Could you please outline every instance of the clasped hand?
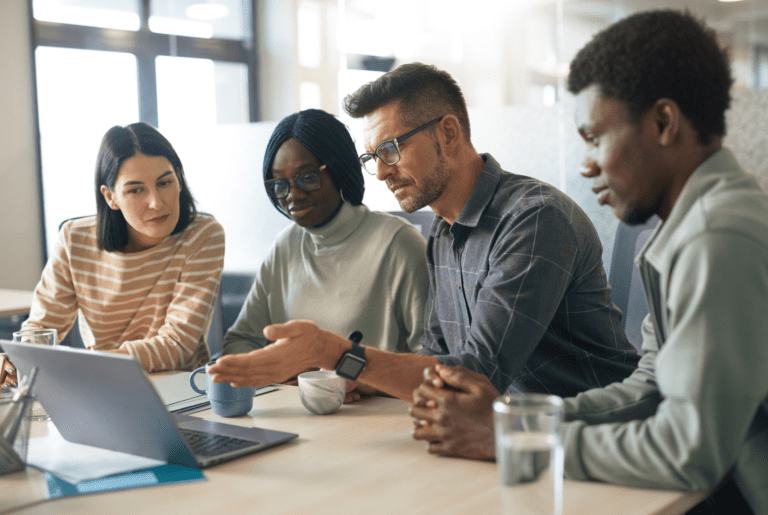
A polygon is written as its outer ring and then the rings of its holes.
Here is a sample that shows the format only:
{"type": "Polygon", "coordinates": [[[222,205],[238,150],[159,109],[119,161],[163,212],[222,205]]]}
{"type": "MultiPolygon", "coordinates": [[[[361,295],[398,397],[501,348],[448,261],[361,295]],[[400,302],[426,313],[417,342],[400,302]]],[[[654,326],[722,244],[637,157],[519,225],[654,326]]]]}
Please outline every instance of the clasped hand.
{"type": "Polygon", "coordinates": [[[432,453],[476,459],[495,460],[494,436],[492,402],[500,394],[487,377],[460,366],[452,367],[436,364],[435,368],[425,368],[423,382],[413,393],[414,401],[409,411],[414,423],[412,434],[414,439],[428,441],[428,452],[432,453]]]}

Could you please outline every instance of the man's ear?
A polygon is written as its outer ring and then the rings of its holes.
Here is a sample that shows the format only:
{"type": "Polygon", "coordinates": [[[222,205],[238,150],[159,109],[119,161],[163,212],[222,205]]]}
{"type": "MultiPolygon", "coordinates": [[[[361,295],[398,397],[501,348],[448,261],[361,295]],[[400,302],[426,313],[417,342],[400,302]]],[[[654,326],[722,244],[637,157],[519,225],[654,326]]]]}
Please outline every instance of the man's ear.
{"type": "Polygon", "coordinates": [[[652,109],[652,115],[658,130],[658,142],[663,146],[669,146],[677,140],[681,129],[682,113],[677,103],[670,99],[663,98],[656,101],[652,109]]]}
{"type": "Polygon", "coordinates": [[[440,123],[444,134],[445,144],[448,149],[455,147],[463,138],[462,130],[459,121],[455,115],[449,114],[444,116],[440,123]]]}
{"type": "Polygon", "coordinates": [[[112,210],[119,210],[119,207],[115,201],[113,192],[109,190],[109,188],[105,185],[100,186],[100,191],[104,197],[107,204],[112,210]]]}

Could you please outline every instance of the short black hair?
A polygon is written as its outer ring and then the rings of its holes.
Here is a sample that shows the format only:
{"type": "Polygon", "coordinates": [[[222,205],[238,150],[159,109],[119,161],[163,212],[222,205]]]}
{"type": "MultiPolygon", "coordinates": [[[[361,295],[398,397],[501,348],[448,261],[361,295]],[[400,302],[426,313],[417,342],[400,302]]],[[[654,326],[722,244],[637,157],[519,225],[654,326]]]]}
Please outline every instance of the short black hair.
{"type": "Polygon", "coordinates": [[[622,103],[627,110],[630,121],[635,123],[659,98],[673,99],[698,133],[700,143],[707,145],[714,136],[723,136],[725,132],[725,113],[730,103],[730,90],[733,80],[731,76],[727,51],[719,45],[715,32],[688,12],[669,10],[655,10],[635,14],[615,23],[599,33],[578,53],[571,63],[568,84],[569,92],[576,94],[595,83],[603,96],[613,98],[622,103]]]}
{"type": "MultiPolygon", "coordinates": [[[[344,200],[353,205],[361,205],[364,196],[365,186],[361,167],[353,140],[345,125],[334,116],[324,111],[316,109],[308,109],[288,116],[279,123],[273,132],[266,148],[263,166],[263,177],[265,181],[273,179],[272,166],[277,151],[289,139],[296,139],[325,166],[334,183],[341,193],[344,200]]],[[[281,208],[276,198],[268,194],[273,205],[284,215],[290,218],[281,208]]]]}
{"type": "Polygon", "coordinates": [[[458,84],[451,75],[431,65],[416,62],[405,64],[360,87],[357,91],[346,96],[343,103],[344,111],[354,118],[361,118],[394,101],[399,102],[401,123],[409,127],[416,127],[447,114],[453,114],[459,121],[466,142],[471,144],[469,118],[465,99],[458,84]]]}
{"type": "Polygon", "coordinates": [[[195,202],[186,182],[181,161],[171,144],[157,129],[145,123],[139,122],[124,127],[115,125],[104,134],[98,154],[95,177],[95,188],[97,208],[97,242],[99,249],[107,251],[123,251],[129,241],[129,235],[127,223],[121,211],[110,208],[101,192],[102,185],[113,191],[122,164],[128,159],[138,154],[165,157],[172,165],[177,175],[181,188],[179,199],[179,220],[171,234],[176,234],[184,230],[197,216],[195,202]]]}

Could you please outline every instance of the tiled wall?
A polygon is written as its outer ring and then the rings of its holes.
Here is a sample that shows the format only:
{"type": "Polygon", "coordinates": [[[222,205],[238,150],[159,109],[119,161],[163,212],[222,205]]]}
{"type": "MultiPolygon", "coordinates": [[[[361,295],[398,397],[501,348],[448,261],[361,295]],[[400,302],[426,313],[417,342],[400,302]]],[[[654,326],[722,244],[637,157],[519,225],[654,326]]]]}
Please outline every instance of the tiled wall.
{"type": "Polygon", "coordinates": [[[733,95],[733,102],[727,114],[727,134],[725,140],[725,145],[732,149],[744,168],[751,172],[756,174],[762,187],[768,191],[768,89],[752,90],[739,92],[733,95]]]}

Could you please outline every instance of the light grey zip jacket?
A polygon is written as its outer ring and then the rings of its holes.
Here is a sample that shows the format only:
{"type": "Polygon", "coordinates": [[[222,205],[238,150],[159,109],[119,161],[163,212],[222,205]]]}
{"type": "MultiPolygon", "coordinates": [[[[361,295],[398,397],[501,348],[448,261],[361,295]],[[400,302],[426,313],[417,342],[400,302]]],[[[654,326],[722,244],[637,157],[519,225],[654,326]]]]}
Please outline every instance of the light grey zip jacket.
{"type": "Polygon", "coordinates": [[[659,225],[637,257],[651,311],[643,325],[643,355],[638,368],[628,379],[604,389],[592,389],[566,401],[566,421],[564,425],[565,475],[573,479],[591,479],[637,487],[701,490],[715,486],[729,473],[755,513],[768,513],[768,198],[751,175],[742,170],[729,150],[722,148],[700,165],[689,178],[667,220],[659,225]]]}

